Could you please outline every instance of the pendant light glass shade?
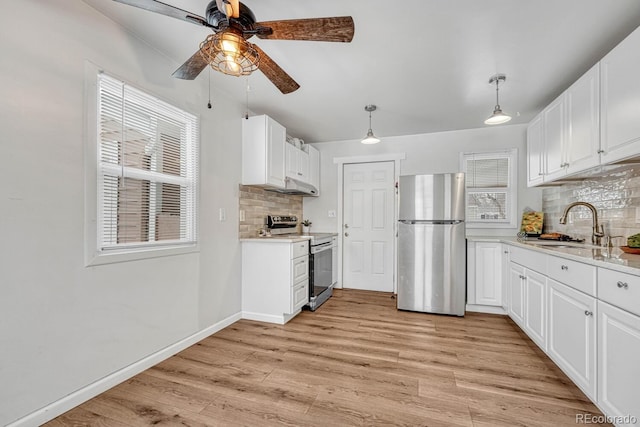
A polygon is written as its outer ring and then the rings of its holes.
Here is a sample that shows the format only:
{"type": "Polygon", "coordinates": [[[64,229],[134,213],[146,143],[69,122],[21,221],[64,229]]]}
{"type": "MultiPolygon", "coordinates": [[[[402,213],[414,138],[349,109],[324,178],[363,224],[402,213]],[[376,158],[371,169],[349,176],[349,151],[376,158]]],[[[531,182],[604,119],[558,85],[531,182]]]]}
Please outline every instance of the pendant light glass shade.
{"type": "Polygon", "coordinates": [[[369,128],[366,137],[360,141],[363,144],[375,144],[380,142],[380,139],[375,136],[372,130],[371,123],[371,112],[376,110],[378,106],[374,105],[367,105],[364,110],[369,112],[369,128]]]}
{"type": "Polygon", "coordinates": [[[489,125],[493,125],[502,124],[507,122],[511,120],[511,116],[508,115],[503,112],[499,104],[499,83],[500,81],[504,82],[506,80],[506,76],[503,74],[496,74],[490,78],[489,83],[491,84],[496,83],[496,104],[493,112],[491,116],[485,120],[485,124],[489,125]]]}

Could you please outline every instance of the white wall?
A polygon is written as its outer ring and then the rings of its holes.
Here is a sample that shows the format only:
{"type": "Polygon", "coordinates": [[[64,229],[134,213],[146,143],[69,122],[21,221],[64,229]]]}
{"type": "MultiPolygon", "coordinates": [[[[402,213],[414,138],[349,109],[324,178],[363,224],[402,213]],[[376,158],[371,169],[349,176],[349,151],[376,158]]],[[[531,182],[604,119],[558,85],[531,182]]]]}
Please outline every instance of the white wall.
{"type": "Polygon", "coordinates": [[[215,94],[215,110],[206,110],[207,88],[204,79],[191,82],[172,79],[169,74],[179,66],[137,39],[81,1],[57,0],[23,0],[13,3],[0,17],[0,76],[2,83],[0,90],[0,233],[2,244],[0,251],[0,425],[8,424],[203,329],[240,312],[240,252],[237,237],[238,184],[240,180],[242,106],[225,99],[223,94],[215,94]],[[201,116],[201,144],[200,251],[190,254],[84,268],[84,185],[83,84],[85,59],[143,89],[201,116]],[[227,222],[217,221],[219,207],[226,208],[227,222]]]}
{"type": "MultiPolygon", "coordinates": [[[[334,164],[334,158],[399,153],[406,153],[406,160],[401,161],[400,175],[456,172],[460,170],[460,153],[486,151],[513,148],[518,148],[518,217],[525,207],[540,210],[542,202],[540,189],[528,189],[526,185],[526,125],[508,125],[467,130],[395,137],[383,137],[381,143],[374,145],[363,145],[357,140],[319,143],[314,145],[321,153],[321,195],[317,198],[304,198],[304,217],[312,220],[314,231],[339,231],[339,218],[328,218],[328,211],[338,209],[338,165],[334,164]]],[[[501,235],[514,236],[518,229],[477,229],[467,228],[467,235],[501,235]]]]}

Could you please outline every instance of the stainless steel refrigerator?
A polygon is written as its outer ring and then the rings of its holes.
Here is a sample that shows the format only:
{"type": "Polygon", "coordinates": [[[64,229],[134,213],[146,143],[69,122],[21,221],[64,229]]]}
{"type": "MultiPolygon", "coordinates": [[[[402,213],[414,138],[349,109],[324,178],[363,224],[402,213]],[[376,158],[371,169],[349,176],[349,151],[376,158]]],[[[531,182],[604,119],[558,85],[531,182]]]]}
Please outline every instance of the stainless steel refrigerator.
{"type": "Polygon", "coordinates": [[[399,184],[398,264],[398,282],[397,309],[464,316],[466,293],[465,197],[464,173],[459,173],[445,174],[401,176],[399,184]]]}

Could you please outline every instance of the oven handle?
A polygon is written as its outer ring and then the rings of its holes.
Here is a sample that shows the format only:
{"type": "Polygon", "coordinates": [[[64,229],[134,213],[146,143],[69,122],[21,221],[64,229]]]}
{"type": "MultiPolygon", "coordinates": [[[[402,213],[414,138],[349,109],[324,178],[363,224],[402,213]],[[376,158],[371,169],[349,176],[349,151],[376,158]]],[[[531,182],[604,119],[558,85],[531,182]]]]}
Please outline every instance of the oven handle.
{"type": "Polygon", "coordinates": [[[310,247],[310,253],[312,254],[316,254],[324,251],[327,250],[333,249],[334,245],[333,246],[333,242],[328,242],[326,243],[310,247]]]}

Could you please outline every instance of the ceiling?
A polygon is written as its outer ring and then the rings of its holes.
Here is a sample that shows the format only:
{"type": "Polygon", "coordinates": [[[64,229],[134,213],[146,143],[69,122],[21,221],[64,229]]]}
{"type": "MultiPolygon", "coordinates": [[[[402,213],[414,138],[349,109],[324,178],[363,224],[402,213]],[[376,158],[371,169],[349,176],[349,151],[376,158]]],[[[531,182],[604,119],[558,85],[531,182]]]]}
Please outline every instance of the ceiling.
{"type": "MultiPolygon", "coordinates": [[[[377,0],[244,0],[259,21],[351,15],[355,23],[355,35],[352,43],[338,43],[250,39],[257,44],[302,86],[295,92],[284,96],[258,71],[249,76],[249,107],[255,114],[268,114],[287,127],[288,133],[311,143],[364,138],[368,127],[368,113],[363,109],[366,104],[377,104],[378,110],[373,113],[372,126],[377,137],[396,136],[483,127],[495,104],[495,86],[488,85],[489,78],[496,73],[506,73],[506,82],[500,85],[500,105],[514,118],[509,124],[527,123],[544,107],[640,24],[640,2],[636,0],[407,0],[396,2],[377,0]]],[[[120,24],[175,61],[175,69],[192,55],[210,31],[206,28],[108,0],[83,0],[120,24]]],[[[245,104],[247,79],[211,72],[213,89],[245,104]]],[[[203,17],[208,0],[162,0],[203,17]]],[[[205,89],[209,73],[205,71],[198,78],[205,89]]]]}

